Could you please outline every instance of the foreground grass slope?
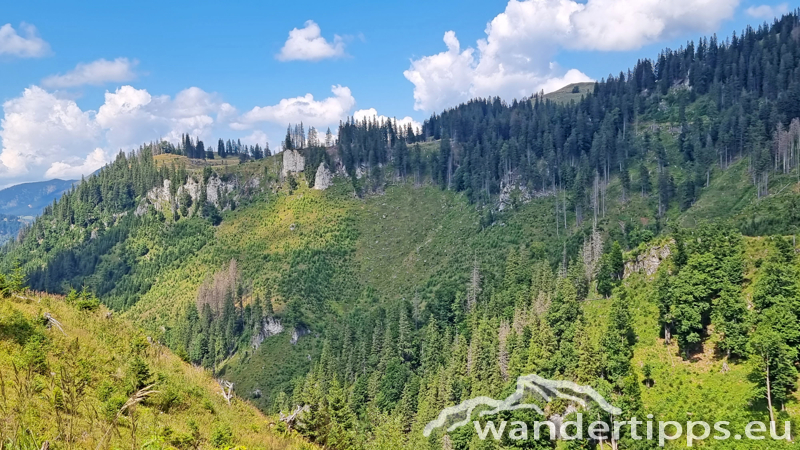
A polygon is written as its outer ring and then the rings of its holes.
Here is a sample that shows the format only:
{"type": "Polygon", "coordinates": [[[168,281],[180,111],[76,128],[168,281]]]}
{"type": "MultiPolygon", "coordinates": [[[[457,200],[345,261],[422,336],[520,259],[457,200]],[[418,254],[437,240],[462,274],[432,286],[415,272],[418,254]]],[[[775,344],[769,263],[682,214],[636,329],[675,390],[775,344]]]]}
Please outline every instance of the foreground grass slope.
{"type": "Polygon", "coordinates": [[[104,308],[94,311],[77,309],[64,303],[62,298],[26,294],[0,300],[0,442],[2,448],[39,449],[46,440],[52,448],[229,448],[239,446],[255,449],[301,449],[313,448],[294,435],[284,436],[272,430],[272,422],[252,406],[236,398],[229,405],[220,393],[220,388],[205,370],[187,365],[160,344],[153,342],[124,319],[116,317],[104,308]],[[63,329],[52,323],[48,326],[43,314],[54,317],[63,329]],[[125,409],[138,392],[142,401],[125,409]]]}

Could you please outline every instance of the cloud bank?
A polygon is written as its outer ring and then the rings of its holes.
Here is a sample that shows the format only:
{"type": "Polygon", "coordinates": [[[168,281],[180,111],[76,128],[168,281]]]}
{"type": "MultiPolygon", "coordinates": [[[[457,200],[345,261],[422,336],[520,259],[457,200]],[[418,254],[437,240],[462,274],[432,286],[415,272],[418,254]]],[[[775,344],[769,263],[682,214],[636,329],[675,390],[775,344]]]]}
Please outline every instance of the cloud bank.
{"type": "Polygon", "coordinates": [[[3,105],[4,116],[0,123],[0,137],[3,141],[0,156],[0,180],[26,181],[53,177],[72,178],[90,173],[106,164],[118,150],[130,150],[145,142],[163,138],[177,143],[183,132],[208,140],[214,138],[212,130],[216,124],[225,124],[235,113],[235,108],[219,100],[218,96],[195,87],[185,89],[172,97],[165,95],[155,96],[144,90],[127,85],[105,94],[104,103],[96,110],[83,110],[71,99],[65,98],[36,86],[25,89],[20,96],[7,101],[3,105]]]}
{"type": "MultiPolygon", "coordinates": [[[[3,149],[0,155],[0,178],[24,178],[31,172],[43,172],[52,168],[53,164],[60,163],[71,165],[78,158],[86,154],[87,149],[95,149],[102,132],[91,112],[82,111],[73,100],[62,99],[38,87],[34,86],[25,90],[21,96],[7,101],[3,105],[4,117],[0,123],[0,136],[3,141],[3,149]]],[[[58,170],[63,171],[65,166],[59,166],[58,170]]]]}
{"type": "Polygon", "coordinates": [[[617,51],[637,49],[645,45],[683,35],[688,32],[708,32],[716,30],[722,21],[732,17],[740,0],[639,0],[635,2],[624,0],[592,0],[582,3],[572,0],[511,0],[504,11],[489,22],[485,28],[486,37],[477,41],[476,46],[462,49],[454,31],[443,34],[447,51],[413,60],[404,75],[414,86],[415,109],[429,111],[442,109],[475,97],[500,96],[507,99],[523,97],[541,90],[553,90],[570,83],[591,80],[588,76],[575,69],[566,70],[553,61],[560,50],[582,50],[617,51]]]}
{"type": "MultiPolygon", "coordinates": [[[[112,91],[106,91],[103,103],[96,109],[82,110],[73,99],[58,91],[52,92],[38,86],[32,86],[24,90],[21,95],[2,104],[3,117],[0,121],[0,139],[2,143],[0,154],[0,179],[6,184],[50,178],[74,178],[91,173],[109,162],[119,150],[129,151],[146,142],[163,139],[178,143],[182,134],[187,133],[203,140],[210,146],[216,146],[217,137],[246,129],[240,140],[247,145],[266,144],[269,136],[282,137],[287,124],[303,122],[307,127],[314,126],[321,130],[330,127],[335,130],[339,122],[350,116],[356,102],[349,88],[337,85],[331,87],[332,96],[317,100],[312,94],[284,99],[273,105],[257,107],[243,114],[216,94],[194,87],[182,90],[173,96],[152,94],[145,89],[138,89],[130,85],[124,85],[112,91]]],[[[362,111],[366,115],[378,115],[374,109],[362,111]]],[[[279,140],[271,143],[273,148],[277,148],[279,140]]],[[[406,117],[400,123],[412,120],[406,117]]]]}

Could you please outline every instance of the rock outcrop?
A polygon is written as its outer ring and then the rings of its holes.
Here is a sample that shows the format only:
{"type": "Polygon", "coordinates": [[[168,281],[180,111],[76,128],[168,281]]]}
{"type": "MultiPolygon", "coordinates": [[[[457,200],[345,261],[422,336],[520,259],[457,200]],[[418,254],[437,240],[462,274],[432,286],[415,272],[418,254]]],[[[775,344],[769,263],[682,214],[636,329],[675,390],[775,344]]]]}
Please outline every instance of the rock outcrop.
{"type": "Polygon", "coordinates": [[[283,162],[281,171],[281,175],[285,177],[288,173],[298,173],[304,171],[305,163],[305,159],[299,151],[290,149],[290,150],[283,150],[283,162]]]}
{"type": "Polygon", "coordinates": [[[271,317],[267,317],[263,322],[261,326],[251,340],[251,344],[254,349],[258,349],[263,342],[263,341],[272,336],[279,334],[284,331],[284,327],[278,319],[271,317]]]}
{"type": "Polygon", "coordinates": [[[501,183],[501,190],[499,196],[498,210],[501,211],[513,207],[515,201],[523,204],[529,202],[531,198],[531,196],[526,186],[516,183],[501,183]]]}
{"type": "Polygon", "coordinates": [[[513,175],[500,183],[500,191],[498,201],[498,210],[501,211],[514,207],[514,203],[525,204],[536,198],[540,198],[553,196],[555,192],[546,188],[541,190],[529,189],[529,187],[522,183],[518,177],[513,175]]]}
{"type": "Polygon", "coordinates": [[[554,414],[548,417],[548,420],[555,425],[556,434],[558,438],[563,438],[562,434],[562,425],[564,422],[565,418],[571,414],[579,411],[577,407],[573,404],[569,404],[565,411],[561,414],[554,414]]]}
{"type": "Polygon", "coordinates": [[[178,189],[177,194],[177,198],[180,198],[183,192],[187,192],[190,196],[193,202],[199,198],[201,190],[202,185],[190,176],[185,184],[178,189]]]}
{"type": "MultiPolygon", "coordinates": [[[[201,196],[202,189],[204,188],[203,184],[190,176],[185,184],[181,185],[176,191],[174,198],[171,194],[171,181],[167,179],[164,180],[162,186],[151,189],[147,194],[145,200],[137,207],[135,214],[138,216],[145,214],[151,205],[158,211],[164,212],[173,208],[180,208],[179,200],[184,193],[188,193],[191,198],[193,203],[198,201],[201,196]]],[[[226,182],[217,176],[213,176],[209,178],[205,188],[206,198],[208,202],[219,208],[223,200],[220,195],[227,194],[235,190],[238,186],[238,182],[235,178],[226,182]]]]}
{"type": "MultiPolygon", "coordinates": [[[[255,330],[255,334],[251,340],[251,345],[253,349],[258,349],[263,342],[270,337],[275,336],[284,332],[285,328],[282,324],[279,319],[272,317],[268,317],[263,320],[262,325],[255,330]]],[[[303,326],[299,326],[292,329],[290,341],[293,346],[298,343],[299,339],[311,333],[311,330],[303,326]]]]}
{"type": "Polygon", "coordinates": [[[318,168],[316,172],[315,180],[314,185],[314,189],[321,190],[325,190],[331,186],[333,179],[333,173],[330,172],[323,161],[318,168]]]}
{"type": "Polygon", "coordinates": [[[360,179],[367,174],[367,171],[366,166],[360,165],[356,167],[355,175],[356,174],[356,179],[360,179]]]}
{"type": "Polygon", "coordinates": [[[221,200],[220,194],[228,194],[236,188],[236,183],[232,182],[224,182],[218,177],[210,177],[206,189],[206,194],[208,202],[212,203],[219,208],[221,200]]]}
{"type": "Polygon", "coordinates": [[[624,273],[624,279],[632,274],[642,272],[648,276],[652,276],[657,270],[663,260],[670,256],[671,251],[670,245],[672,241],[662,245],[650,247],[644,252],[638,255],[633,259],[625,262],[624,273]]]}
{"type": "Polygon", "coordinates": [[[161,211],[166,207],[169,207],[171,200],[171,196],[170,192],[171,182],[169,179],[165,179],[162,186],[153,188],[146,194],[146,200],[155,207],[156,210],[161,211]]]}
{"type": "Polygon", "coordinates": [[[307,335],[311,333],[311,330],[302,326],[298,326],[300,327],[295,327],[292,333],[292,336],[290,341],[292,345],[294,345],[298,342],[300,338],[307,335]]]}

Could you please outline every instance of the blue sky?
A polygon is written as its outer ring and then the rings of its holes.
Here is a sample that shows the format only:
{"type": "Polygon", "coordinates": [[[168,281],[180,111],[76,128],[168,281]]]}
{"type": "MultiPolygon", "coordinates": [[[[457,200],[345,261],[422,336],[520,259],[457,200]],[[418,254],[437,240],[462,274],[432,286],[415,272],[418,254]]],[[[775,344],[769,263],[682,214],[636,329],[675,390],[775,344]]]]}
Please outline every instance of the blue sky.
{"type": "Polygon", "coordinates": [[[120,149],[161,137],[172,139],[186,131],[207,140],[230,137],[277,146],[289,121],[300,120],[323,129],[354,113],[404,118],[420,123],[432,113],[474,96],[499,95],[508,99],[586,79],[598,79],[628,68],[639,58],[656,56],[659,50],[714,32],[723,37],[798,6],[795,2],[769,2],[734,0],[643,0],[633,3],[622,0],[537,0],[525,2],[490,0],[383,2],[216,2],[156,1],[6,2],[0,13],[0,93],[3,109],[0,185],[57,177],[72,177],[95,170],[120,149]]]}

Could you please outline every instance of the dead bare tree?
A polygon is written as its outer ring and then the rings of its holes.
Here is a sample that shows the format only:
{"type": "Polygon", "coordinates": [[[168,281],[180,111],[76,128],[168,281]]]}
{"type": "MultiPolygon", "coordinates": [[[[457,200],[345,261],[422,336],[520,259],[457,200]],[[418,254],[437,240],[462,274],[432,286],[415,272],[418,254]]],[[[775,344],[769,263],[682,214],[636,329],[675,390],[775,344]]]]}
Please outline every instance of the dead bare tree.
{"type": "Polygon", "coordinates": [[[584,242],[581,253],[584,265],[585,273],[588,280],[594,280],[599,269],[599,264],[603,251],[603,240],[599,231],[595,228],[593,228],[592,233],[586,238],[584,238],[584,242]]]}
{"type": "Polygon", "coordinates": [[[305,412],[309,410],[309,405],[302,406],[298,405],[290,415],[284,415],[282,411],[279,414],[279,420],[285,423],[289,432],[293,428],[296,423],[300,423],[299,420],[300,416],[305,412]]]}
{"type": "Polygon", "coordinates": [[[507,320],[503,320],[500,325],[498,333],[499,346],[498,353],[498,361],[502,377],[504,381],[508,380],[508,368],[510,357],[508,345],[508,339],[512,329],[511,326],[507,320]]]}
{"type": "Polygon", "coordinates": [[[199,310],[202,310],[203,305],[208,304],[215,314],[221,312],[225,302],[226,296],[235,297],[237,290],[237,284],[239,277],[239,273],[236,260],[232,259],[229,263],[227,268],[215,273],[212,277],[205,280],[199,289],[196,303],[199,310]]]}
{"type": "Polygon", "coordinates": [[[120,417],[128,411],[151,395],[159,392],[151,389],[155,385],[152,384],[143,388],[131,395],[124,405],[118,410],[108,429],[101,439],[96,448],[98,450],[103,447],[110,432],[115,429],[120,417]]]}
{"type": "Polygon", "coordinates": [[[445,450],[452,450],[453,448],[452,441],[449,435],[445,434],[442,441],[442,449],[445,450]]]}
{"type": "Polygon", "coordinates": [[[54,326],[57,327],[66,337],[66,333],[64,331],[62,326],[59,321],[54,318],[49,312],[44,312],[43,317],[46,321],[46,325],[47,329],[51,329],[53,325],[54,326]]]}
{"type": "Polygon", "coordinates": [[[218,379],[217,381],[222,390],[221,394],[226,400],[230,406],[231,400],[234,396],[233,387],[234,389],[234,383],[222,379],[218,379]]]}

